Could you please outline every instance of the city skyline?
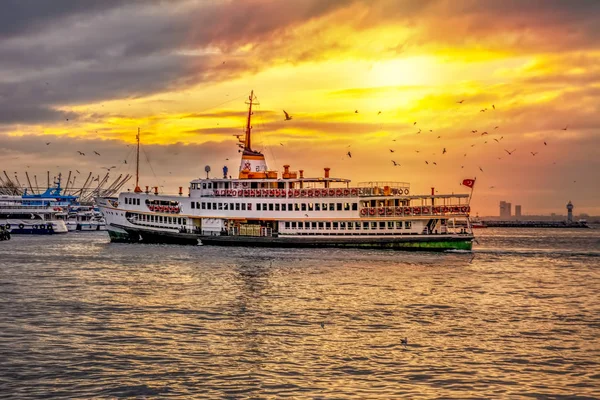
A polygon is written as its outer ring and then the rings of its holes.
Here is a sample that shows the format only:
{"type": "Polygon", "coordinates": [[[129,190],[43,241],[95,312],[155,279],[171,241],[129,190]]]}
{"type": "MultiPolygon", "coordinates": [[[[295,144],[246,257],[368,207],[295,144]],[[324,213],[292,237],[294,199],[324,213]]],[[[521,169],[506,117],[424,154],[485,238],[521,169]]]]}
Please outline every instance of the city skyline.
{"type": "Polygon", "coordinates": [[[92,1],[84,3],[62,0],[54,2],[8,2],[0,18],[0,170],[46,176],[46,170],[102,173],[114,164],[111,174],[133,173],[132,147],[138,126],[142,132],[141,185],[160,186],[174,193],[210,165],[216,175],[225,164],[233,174],[240,164],[234,135],[243,131],[246,98],[253,88],[260,103],[254,118],[254,142],[272,169],[281,171],[284,163],[308,176],[322,176],[323,167],[331,167],[332,176],[361,181],[410,181],[413,193],[428,193],[432,186],[440,193],[470,192],[459,182],[476,177],[472,209],[482,215],[497,215],[498,201],[517,197],[526,214],[565,213],[565,204],[572,199],[577,213],[600,215],[598,172],[600,168],[600,34],[596,23],[600,2],[518,1],[416,1],[330,2],[312,1],[170,2],[92,1]],[[293,117],[285,122],[283,109],[293,117]]]}

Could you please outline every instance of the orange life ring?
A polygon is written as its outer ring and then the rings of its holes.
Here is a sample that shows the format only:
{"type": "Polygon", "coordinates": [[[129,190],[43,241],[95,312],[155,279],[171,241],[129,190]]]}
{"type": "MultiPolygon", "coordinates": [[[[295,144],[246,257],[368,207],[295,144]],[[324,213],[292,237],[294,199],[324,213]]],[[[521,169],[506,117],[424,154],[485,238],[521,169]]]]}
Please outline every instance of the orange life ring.
{"type": "Polygon", "coordinates": [[[342,196],[342,189],[338,189],[336,190],[336,194],[339,198],[339,196],[342,196]]]}
{"type": "Polygon", "coordinates": [[[294,191],[294,197],[299,197],[301,192],[299,192],[301,191],[297,189],[295,190],[294,191]]]}
{"type": "Polygon", "coordinates": [[[411,208],[409,207],[404,207],[404,209],[403,210],[405,215],[411,215],[411,208]]]}
{"type": "Polygon", "coordinates": [[[319,189],[315,189],[314,193],[314,197],[319,197],[321,192],[319,189]]]}
{"type": "Polygon", "coordinates": [[[329,189],[328,193],[330,197],[336,196],[335,195],[335,190],[333,189],[329,189]]]}
{"type": "Polygon", "coordinates": [[[453,208],[452,206],[452,212],[456,213],[460,211],[460,208],[458,206],[454,206],[453,208]]]}
{"type": "Polygon", "coordinates": [[[328,190],[326,189],[321,189],[321,193],[322,197],[326,197],[328,193],[328,190]]]}
{"type": "Polygon", "coordinates": [[[370,208],[369,211],[369,215],[375,215],[375,208],[370,208]]]}
{"type": "Polygon", "coordinates": [[[413,214],[418,215],[421,213],[421,209],[418,207],[413,207],[413,214]]]}
{"type": "Polygon", "coordinates": [[[308,189],[308,197],[313,197],[314,193],[312,189],[308,189]]]}
{"type": "Polygon", "coordinates": [[[440,207],[432,207],[432,212],[435,214],[440,213],[441,209],[440,211],[440,207]]]}
{"type": "Polygon", "coordinates": [[[250,191],[247,189],[243,191],[244,196],[248,197],[250,195],[250,191]]]}
{"type": "Polygon", "coordinates": [[[466,213],[467,211],[467,207],[463,206],[462,208],[461,206],[461,211],[462,213],[466,213]]]}
{"type": "Polygon", "coordinates": [[[256,191],[254,190],[250,190],[250,197],[255,197],[256,195],[256,191]]]}
{"type": "Polygon", "coordinates": [[[344,189],[344,196],[348,196],[350,194],[350,190],[348,189],[344,189]]]}
{"type": "Polygon", "coordinates": [[[402,208],[400,207],[396,207],[395,210],[395,215],[398,216],[402,215],[402,208]]]}
{"type": "Polygon", "coordinates": [[[357,194],[357,189],[351,189],[351,194],[352,196],[356,196],[357,194]]]}
{"type": "Polygon", "coordinates": [[[262,189],[262,196],[264,197],[268,197],[270,194],[270,190],[268,189],[262,189]]]}
{"type": "Polygon", "coordinates": [[[362,208],[360,212],[361,217],[362,216],[366,216],[367,212],[366,208],[362,208]]]}
{"type": "Polygon", "coordinates": [[[467,213],[471,212],[470,211],[470,206],[467,206],[467,213]]]}
{"type": "Polygon", "coordinates": [[[378,210],[378,214],[381,216],[383,216],[385,213],[385,209],[382,207],[381,206],[378,210]]]}
{"type": "Polygon", "coordinates": [[[423,207],[423,211],[422,209],[423,214],[428,214],[430,211],[428,207],[423,207]]]}
{"type": "Polygon", "coordinates": [[[269,192],[269,196],[272,197],[276,196],[275,195],[275,192],[272,188],[269,192]]]}
{"type": "Polygon", "coordinates": [[[306,193],[306,189],[302,189],[300,192],[301,197],[306,197],[307,191],[306,193]]]}
{"type": "Polygon", "coordinates": [[[444,206],[442,209],[443,213],[448,213],[449,210],[447,206],[444,206]]]}
{"type": "Polygon", "coordinates": [[[390,216],[394,214],[394,210],[390,207],[387,207],[386,210],[386,215],[390,216]]]}
{"type": "Polygon", "coordinates": [[[294,191],[290,189],[288,192],[288,197],[292,197],[294,195],[294,191]]]}

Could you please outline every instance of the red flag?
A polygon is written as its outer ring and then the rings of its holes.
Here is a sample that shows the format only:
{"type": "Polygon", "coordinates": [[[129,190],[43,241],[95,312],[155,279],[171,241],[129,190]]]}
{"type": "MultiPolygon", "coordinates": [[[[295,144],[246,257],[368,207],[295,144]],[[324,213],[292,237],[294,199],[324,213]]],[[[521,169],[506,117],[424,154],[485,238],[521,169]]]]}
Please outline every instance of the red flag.
{"type": "Polygon", "coordinates": [[[475,183],[475,180],[473,179],[464,179],[462,183],[462,185],[466,186],[470,188],[473,188],[475,183]]]}

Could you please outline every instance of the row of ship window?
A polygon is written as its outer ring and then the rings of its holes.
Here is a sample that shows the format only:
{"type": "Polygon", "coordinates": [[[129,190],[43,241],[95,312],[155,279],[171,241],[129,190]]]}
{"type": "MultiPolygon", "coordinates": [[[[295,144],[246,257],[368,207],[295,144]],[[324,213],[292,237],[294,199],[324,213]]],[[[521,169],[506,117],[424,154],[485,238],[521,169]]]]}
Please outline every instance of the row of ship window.
{"type": "Polygon", "coordinates": [[[345,221],[337,222],[321,222],[285,221],[285,229],[314,229],[353,230],[371,230],[394,229],[411,229],[412,225],[411,221],[382,221],[360,222],[345,221]]]}
{"type": "MultiPolygon", "coordinates": [[[[256,203],[256,211],[351,211],[358,211],[358,203],[275,203],[256,203]]],[[[214,210],[232,210],[239,211],[252,210],[252,203],[227,203],[195,202],[191,202],[191,209],[214,210]]]]}
{"type": "Polygon", "coordinates": [[[125,197],[124,200],[125,200],[125,204],[132,205],[140,205],[140,199],[138,198],[129,198],[125,197]]]}
{"type": "Polygon", "coordinates": [[[181,225],[186,225],[186,218],[176,217],[170,217],[157,215],[145,214],[131,214],[136,217],[138,221],[144,222],[157,223],[161,223],[181,225]]]}

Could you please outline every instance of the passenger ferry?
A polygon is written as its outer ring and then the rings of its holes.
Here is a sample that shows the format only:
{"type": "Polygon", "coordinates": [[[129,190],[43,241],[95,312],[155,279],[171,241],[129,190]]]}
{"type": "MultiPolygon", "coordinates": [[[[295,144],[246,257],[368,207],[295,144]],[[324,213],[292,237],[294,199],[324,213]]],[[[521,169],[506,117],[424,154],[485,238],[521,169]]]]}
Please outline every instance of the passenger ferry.
{"type": "MultiPolygon", "coordinates": [[[[252,105],[257,104],[252,92],[249,98],[245,135],[238,135],[242,155],[238,177],[229,178],[227,168],[223,167],[223,177],[191,180],[189,194],[185,197],[180,186],[178,195],[158,195],[158,188],[140,190],[137,172],[134,192],[121,192],[118,198],[98,198],[97,203],[107,222],[107,228],[112,241],[178,243],[232,246],[382,248],[411,250],[471,250],[473,238],[472,229],[469,222],[470,194],[435,195],[433,188],[431,194],[413,195],[407,182],[366,182],[353,185],[349,179],[331,177],[330,168],[324,168],[323,177],[305,177],[303,170],[291,171],[289,165],[284,165],[282,174],[268,168],[263,154],[252,149],[251,132],[252,105]]],[[[137,140],[137,164],[139,172],[139,130],[137,140]]]]}
{"type": "Polygon", "coordinates": [[[105,220],[99,210],[96,210],[94,206],[87,206],[78,205],[68,207],[68,213],[65,214],[66,224],[68,231],[106,231],[106,225],[105,220]]]}
{"type": "Polygon", "coordinates": [[[32,204],[20,196],[0,196],[0,225],[4,226],[6,230],[12,234],[36,234],[40,235],[64,233],[68,232],[64,220],[60,219],[59,215],[63,210],[59,207],[51,205],[49,201],[32,204]]]}

